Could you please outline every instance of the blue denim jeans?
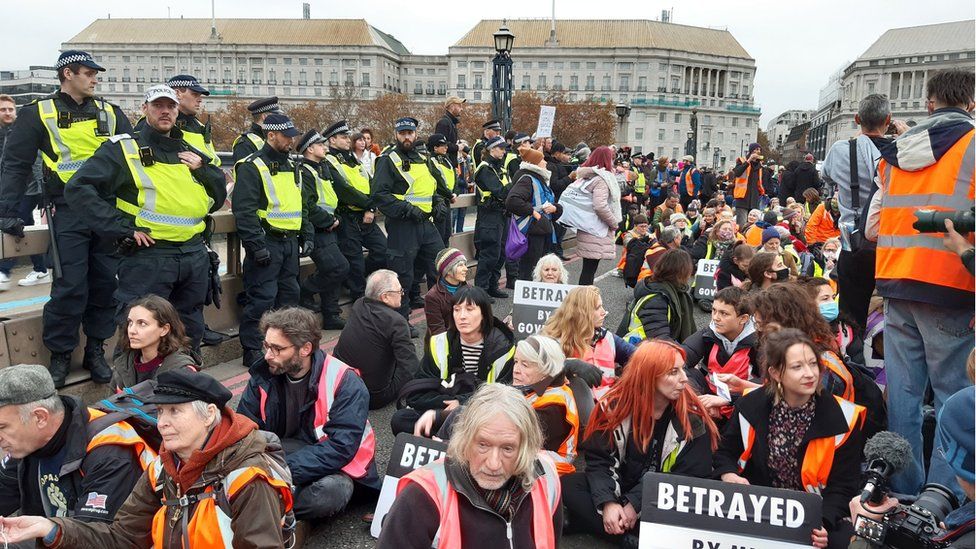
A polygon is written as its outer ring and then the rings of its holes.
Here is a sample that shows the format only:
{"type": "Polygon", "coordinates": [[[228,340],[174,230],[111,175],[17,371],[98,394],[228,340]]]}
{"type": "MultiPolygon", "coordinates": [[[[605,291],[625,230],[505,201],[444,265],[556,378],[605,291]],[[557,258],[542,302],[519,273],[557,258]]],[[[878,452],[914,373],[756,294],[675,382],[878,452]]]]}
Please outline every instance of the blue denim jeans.
{"type": "Polygon", "coordinates": [[[965,369],[968,355],[973,348],[972,309],[952,309],[914,301],[886,298],[884,304],[885,316],[884,347],[888,394],[888,409],[889,429],[907,439],[913,447],[913,463],[904,471],[892,478],[893,491],[906,494],[917,494],[925,482],[942,484],[962,496],[961,490],[936,441],[932,453],[927,479],[923,467],[922,415],[921,408],[926,387],[930,383],[934,391],[936,415],[940,410],[945,400],[959,390],[970,384],[965,369]]]}

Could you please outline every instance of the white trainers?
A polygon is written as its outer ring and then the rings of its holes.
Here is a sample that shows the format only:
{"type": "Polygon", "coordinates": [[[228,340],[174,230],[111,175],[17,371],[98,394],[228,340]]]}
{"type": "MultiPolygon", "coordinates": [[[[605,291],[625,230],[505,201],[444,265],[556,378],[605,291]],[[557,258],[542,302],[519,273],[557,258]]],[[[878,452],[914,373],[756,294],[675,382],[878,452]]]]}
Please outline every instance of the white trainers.
{"type": "Polygon", "coordinates": [[[11,279],[10,279],[9,275],[0,272],[0,291],[5,291],[10,289],[10,283],[11,279]]]}
{"type": "Polygon", "coordinates": [[[51,283],[51,278],[49,272],[43,272],[33,271],[24,278],[17,282],[19,286],[31,286],[51,283]]]}

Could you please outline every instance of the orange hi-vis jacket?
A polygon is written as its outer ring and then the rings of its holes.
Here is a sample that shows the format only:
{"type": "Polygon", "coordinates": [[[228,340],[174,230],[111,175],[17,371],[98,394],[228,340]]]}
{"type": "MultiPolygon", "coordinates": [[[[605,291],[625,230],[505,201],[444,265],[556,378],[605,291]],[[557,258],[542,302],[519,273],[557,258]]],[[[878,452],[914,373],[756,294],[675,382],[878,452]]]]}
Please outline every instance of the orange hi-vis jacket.
{"type": "MultiPolygon", "coordinates": [[[[746,198],[748,187],[748,183],[750,176],[753,167],[751,163],[747,163],[747,166],[742,175],[734,179],[733,198],[738,199],[746,198]]],[[[760,165],[758,168],[760,172],[757,181],[759,192],[759,194],[764,194],[762,182],[762,168],[760,165]]]]}
{"type": "Polygon", "coordinates": [[[533,392],[527,396],[529,402],[533,409],[539,409],[546,406],[556,405],[563,408],[566,423],[571,427],[570,432],[557,451],[545,451],[554,462],[559,476],[575,472],[574,460],[576,456],[579,427],[579,419],[573,391],[567,383],[557,387],[548,387],[542,396],[533,392]]]}
{"type": "MultiPolygon", "coordinates": [[[[101,430],[92,437],[87,446],[86,452],[90,452],[97,447],[111,444],[131,447],[138,457],[141,468],[145,471],[149,465],[157,456],[155,452],[138,434],[134,428],[124,422],[119,422],[101,430]]],[[[88,408],[89,421],[93,421],[98,418],[104,416],[105,412],[92,408],[88,408]]]]}
{"type": "MultiPolygon", "coordinates": [[[[441,549],[453,549],[478,546],[469,539],[467,544],[463,543],[458,504],[458,493],[448,480],[444,460],[442,459],[414,471],[400,479],[397,488],[398,495],[410,481],[418,484],[436,505],[440,520],[439,528],[432,546],[441,549]]],[[[533,508],[533,537],[537,549],[556,549],[555,534],[553,530],[553,515],[560,504],[561,494],[561,485],[554,465],[545,453],[540,453],[538,458],[545,473],[537,478],[530,491],[530,495],[533,508]]]]}
{"type": "Polygon", "coordinates": [[[968,291],[970,306],[974,289],[974,277],[965,268],[956,253],[945,247],[942,233],[920,233],[912,226],[916,219],[914,213],[921,209],[944,211],[968,210],[974,206],[974,131],[970,130],[950,148],[936,163],[917,171],[906,171],[892,166],[883,158],[879,164],[878,173],[883,191],[877,243],[876,276],[880,295],[888,296],[885,291],[894,283],[907,281],[919,285],[922,294],[925,286],[935,286],[957,291],[960,296],[968,291]]]}

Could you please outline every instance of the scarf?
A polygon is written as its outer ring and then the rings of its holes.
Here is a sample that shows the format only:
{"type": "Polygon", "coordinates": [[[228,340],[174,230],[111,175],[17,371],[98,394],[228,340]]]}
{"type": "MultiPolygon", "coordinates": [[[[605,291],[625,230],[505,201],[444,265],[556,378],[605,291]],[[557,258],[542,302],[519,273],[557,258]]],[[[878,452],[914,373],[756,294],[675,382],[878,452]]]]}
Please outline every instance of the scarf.
{"type": "Polygon", "coordinates": [[[188,460],[179,463],[177,456],[163,447],[160,452],[160,457],[165,471],[174,481],[184,493],[197,481],[207,465],[221,452],[241,440],[251,432],[257,429],[257,425],[250,419],[234,412],[226,406],[222,411],[221,422],[210,434],[202,449],[194,450],[188,460]]]}
{"type": "Polygon", "coordinates": [[[972,114],[957,108],[945,108],[933,112],[931,116],[888,143],[877,143],[882,156],[889,164],[906,171],[918,171],[934,164],[960,139],[974,128],[972,114]]]}

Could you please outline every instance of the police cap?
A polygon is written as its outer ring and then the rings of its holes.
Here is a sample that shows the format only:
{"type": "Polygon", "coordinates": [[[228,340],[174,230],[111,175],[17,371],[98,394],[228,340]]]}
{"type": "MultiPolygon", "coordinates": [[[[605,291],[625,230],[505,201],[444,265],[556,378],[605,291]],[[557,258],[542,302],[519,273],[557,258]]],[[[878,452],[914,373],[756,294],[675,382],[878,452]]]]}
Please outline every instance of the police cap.
{"type": "Polygon", "coordinates": [[[485,130],[490,130],[501,131],[502,129],[500,122],[496,119],[487,121],[487,122],[481,126],[485,130]]]}
{"type": "Polygon", "coordinates": [[[323,138],[327,140],[328,139],[337,135],[343,134],[347,134],[351,133],[351,131],[346,120],[340,120],[324,130],[322,133],[323,138]]]}
{"type": "Polygon", "coordinates": [[[96,63],[93,58],[89,53],[79,50],[65,50],[59,57],[55,65],[55,69],[59,70],[71,64],[77,63],[100,72],[107,70],[96,63]]]}
{"type": "Polygon", "coordinates": [[[248,105],[247,109],[254,115],[264,113],[274,112],[277,113],[281,112],[281,109],[277,95],[272,97],[264,98],[255,101],[248,105]]]}
{"type": "Polygon", "coordinates": [[[407,131],[416,131],[420,123],[415,118],[411,117],[403,117],[395,121],[394,128],[396,132],[407,131]]]}
{"type": "Polygon", "coordinates": [[[432,150],[436,147],[446,145],[448,144],[447,140],[445,136],[439,133],[434,133],[429,136],[427,140],[427,145],[428,149],[432,150]]]}
{"type": "Polygon", "coordinates": [[[507,148],[507,143],[503,137],[499,136],[496,136],[489,140],[485,144],[485,149],[488,150],[497,147],[507,148]]]}
{"type": "Polygon", "coordinates": [[[322,143],[326,141],[319,132],[313,129],[305,133],[300,140],[296,148],[298,153],[301,154],[310,146],[317,143],[322,143]]]}
{"type": "Polygon", "coordinates": [[[262,129],[266,132],[272,131],[276,131],[281,133],[287,137],[295,137],[301,134],[295,127],[290,119],[286,115],[278,113],[272,113],[267,116],[261,125],[262,129]]]}
{"type": "Polygon", "coordinates": [[[209,97],[210,91],[202,86],[197,79],[197,78],[191,75],[182,74],[171,77],[167,82],[167,85],[172,88],[185,88],[209,97]]]}

